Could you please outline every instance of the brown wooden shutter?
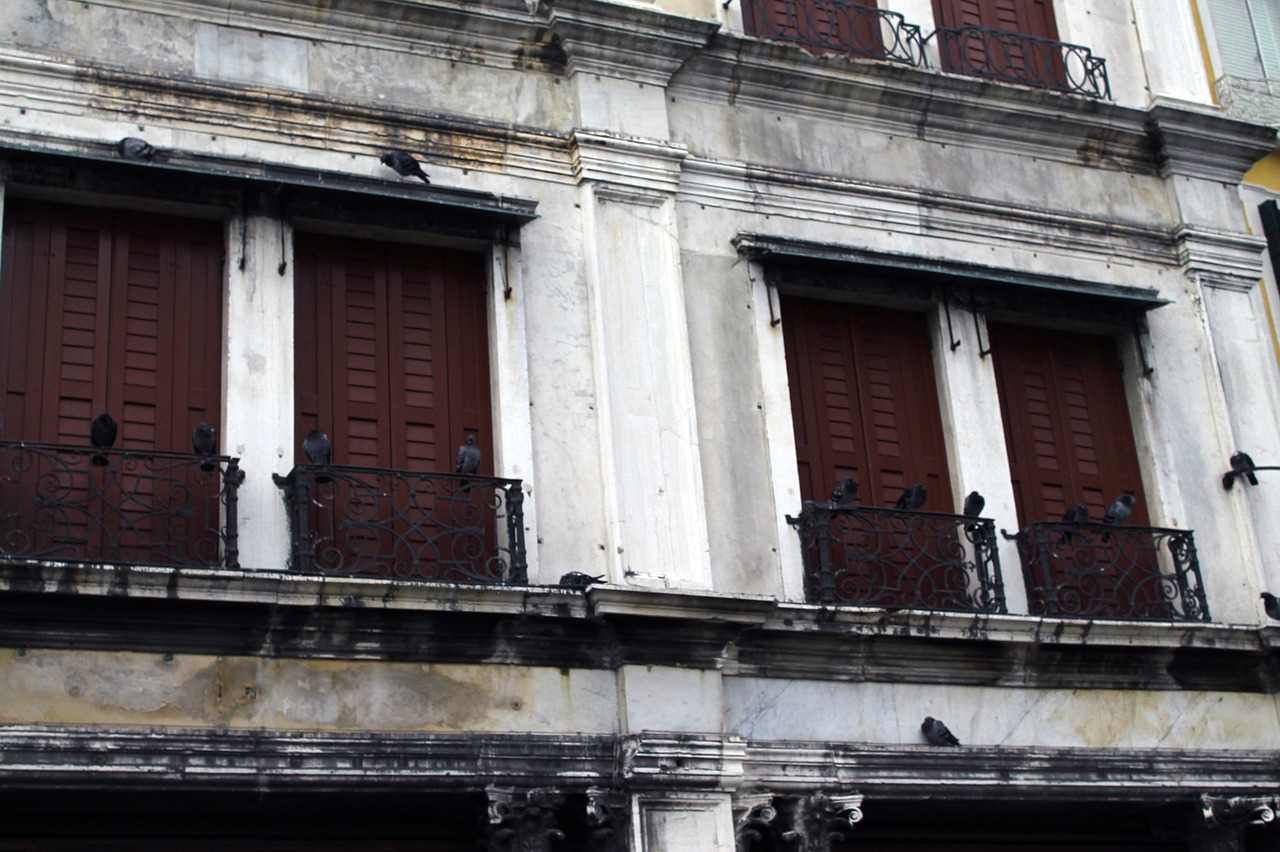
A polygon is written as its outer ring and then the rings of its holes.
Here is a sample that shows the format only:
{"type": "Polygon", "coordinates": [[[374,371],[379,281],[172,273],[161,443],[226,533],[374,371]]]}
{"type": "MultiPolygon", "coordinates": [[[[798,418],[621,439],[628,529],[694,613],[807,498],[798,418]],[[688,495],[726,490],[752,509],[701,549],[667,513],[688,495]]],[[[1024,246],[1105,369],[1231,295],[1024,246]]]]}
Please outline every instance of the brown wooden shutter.
{"type": "Polygon", "coordinates": [[[298,445],[307,431],[318,425],[333,438],[335,463],[431,471],[452,471],[456,448],[470,432],[482,448],[482,474],[492,474],[492,439],[484,265],[481,255],[449,250],[300,235],[297,241],[296,310],[296,417],[298,445]]]}
{"type": "Polygon", "coordinates": [[[956,28],[972,26],[1004,30],[1049,39],[1057,39],[1056,23],[1053,15],[1051,3],[1046,0],[934,0],[935,21],[939,27],[956,28]]]}
{"type": "MultiPolygon", "coordinates": [[[[802,43],[808,51],[816,54],[848,52],[849,47],[873,54],[881,53],[883,49],[879,20],[874,14],[859,14],[855,9],[838,7],[822,0],[750,0],[743,5],[744,29],[747,35],[802,43]]],[[[857,6],[877,8],[876,0],[860,0],[857,6]]]]}
{"type": "Polygon", "coordinates": [[[0,342],[5,364],[3,406],[4,438],[88,445],[89,422],[101,411],[109,411],[120,424],[119,448],[189,451],[191,428],[202,419],[217,426],[221,413],[222,295],[222,236],[220,223],[120,212],[89,210],[12,199],[6,205],[0,309],[6,339],[0,342]]]}
{"type": "Polygon", "coordinates": [[[926,511],[951,512],[953,506],[927,326],[922,314],[784,296],[781,304],[802,499],[826,501],[837,478],[853,475],[861,485],[860,503],[881,507],[892,506],[905,486],[924,482],[930,496],[926,511]]]}
{"type": "Polygon", "coordinates": [[[993,323],[989,326],[1018,516],[1021,527],[1035,521],[1059,521],[1067,508],[1081,502],[1088,504],[1093,520],[1100,521],[1113,499],[1123,493],[1132,493],[1139,499],[1129,523],[1142,526],[1148,523],[1138,460],[1125,395],[1121,367],[1114,341],[1110,338],[993,323]]]}

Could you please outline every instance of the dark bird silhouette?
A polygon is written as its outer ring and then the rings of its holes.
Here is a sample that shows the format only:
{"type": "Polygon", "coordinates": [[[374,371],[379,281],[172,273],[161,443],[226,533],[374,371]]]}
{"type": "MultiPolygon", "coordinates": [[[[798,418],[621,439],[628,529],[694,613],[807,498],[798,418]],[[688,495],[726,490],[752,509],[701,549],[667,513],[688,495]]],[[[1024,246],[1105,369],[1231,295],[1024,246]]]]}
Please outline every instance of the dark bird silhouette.
{"type": "Polygon", "coordinates": [[[899,511],[915,511],[921,508],[925,503],[927,499],[927,492],[925,488],[922,484],[917,483],[904,490],[898,499],[895,505],[895,509],[899,511]]]}
{"type": "Polygon", "coordinates": [[[939,746],[959,746],[960,742],[944,723],[927,715],[920,727],[928,743],[939,746]]]}
{"type": "Polygon", "coordinates": [[[329,436],[319,428],[312,428],[305,437],[302,446],[304,453],[310,464],[321,465],[330,464],[332,459],[332,446],[329,436]]]}
{"type": "MultiPolygon", "coordinates": [[[[118,425],[108,412],[103,412],[91,423],[90,434],[90,441],[92,446],[98,449],[107,449],[112,447],[118,438],[118,425]]],[[[107,466],[108,460],[104,454],[95,454],[92,459],[92,464],[96,466],[107,466]]]]}
{"type": "Polygon", "coordinates": [[[1258,481],[1256,476],[1253,472],[1256,466],[1254,462],[1250,456],[1243,452],[1237,452],[1230,457],[1230,465],[1233,471],[1244,476],[1250,485],[1257,485],[1258,481]]]}
{"type": "MultiPolygon", "coordinates": [[[[1132,508],[1136,503],[1136,498],[1128,493],[1117,497],[1108,509],[1101,523],[1113,526],[1121,525],[1127,521],[1131,515],[1132,508]]],[[[1108,541],[1111,537],[1109,531],[1102,535],[1102,541],[1108,541]]]]}
{"type": "Polygon", "coordinates": [[[963,508],[963,514],[968,517],[979,517],[985,507],[985,498],[976,490],[969,493],[965,500],[963,508]]]}
{"type": "Polygon", "coordinates": [[[582,572],[572,571],[561,576],[557,584],[562,587],[572,589],[585,589],[592,584],[600,582],[604,579],[604,575],[596,576],[588,575],[582,572]]]}
{"type": "Polygon", "coordinates": [[[854,478],[846,476],[837,481],[831,493],[830,500],[830,508],[834,509],[854,504],[858,496],[860,485],[854,478]]]}
{"type": "MultiPolygon", "coordinates": [[[[327,465],[332,463],[332,444],[328,435],[319,428],[313,428],[305,435],[302,445],[303,452],[309,463],[315,465],[327,465]]],[[[318,475],[315,481],[319,484],[325,484],[332,481],[331,477],[323,475],[318,475]]]]}
{"type": "MultiPolygon", "coordinates": [[[[1062,523],[1067,524],[1082,524],[1090,522],[1090,515],[1088,505],[1081,503],[1067,509],[1064,513],[1062,519],[1062,523]]],[[[1073,539],[1075,534],[1068,530],[1061,535],[1058,540],[1058,544],[1065,544],[1069,542],[1073,539]]]]}
{"type": "Polygon", "coordinates": [[[1273,620],[1280,621],[1280,600],[1274,595],[1264,591],[1260,596],[1264,602],[1264,608],[1268,617],[1273,620]]]}
{"type": "Polygon", "coordinates": [[[406,151],[400,150],[390,150],[380,153],[380,162],[389,167],[402,177],[419,177],[425,184],[431,182],[416,159],[406,151]]]}
{"type": "Polygon", "coordinates": [[[481,458],[481,450],[475,446],[475,439],[473,435],[468,435],[463,444],[459,446],[456,458],[455,472],[459,474],[475,474],[480,466],[481,458]]]}
{"type": "Polygon", "coordinates": [[[1065,523],[1069,523],[1076,524],[1089,522],[1090,518],[1089,508],[1086,504],[1081,503],[1069,508],[1064,514],[1062,520],[1065,523]]]}
{"type": "Polygon", "coordinates": [[[141,138],[133,137],[124,137],[117,144],[117,152],[123,159],[138,161],[151,161],[158,153],[156,148],[141,138]]]}
{"type": "MultiPolygon", "coordinates": [[[[203,457],[208,457],[216,454],[217,448],[216,431],[204,422],[200,422],[194,429],[192,435],[192,443],[194,452],[203,457]]],[[[206,461],[201,464],[201,469],[207,472],[213,470],[215,466],[212,462],[206,461]]]]}

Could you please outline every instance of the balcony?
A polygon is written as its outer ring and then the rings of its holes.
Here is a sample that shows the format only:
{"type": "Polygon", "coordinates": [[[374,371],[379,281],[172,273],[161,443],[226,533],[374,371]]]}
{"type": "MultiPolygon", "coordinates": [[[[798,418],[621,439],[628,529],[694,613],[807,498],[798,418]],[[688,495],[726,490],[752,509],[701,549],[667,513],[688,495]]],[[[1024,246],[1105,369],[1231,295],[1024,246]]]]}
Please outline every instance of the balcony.
{"type": "Polygon", "coordinates": [[[1209,621],[1209,616],[1192,532],[1164,528],[1037,522],[1009,537],[1017,541],[1032,614],[1061,617],[1173,621],[1209,621]]]}
{"type": "Polygon", "coordinates": [[[527,578],[521,481],[488,477],[334,465],[298,465],[286,476],[273,476],[283,495],[290,522],[290,569],[301,573],[486,584],[522,584],[527,578]]]}
{"type": "Polygon", "coordinates": [[[797,44],[815,53],[836,53],[885,60],[917,67],[925,65],[924,42],[919,25],[907,23],[901,14],[838,0],[743,0],[744,29],[747,35],[797,44]]]}
{"type": "Polygon", "coordinates": [[[0,558],[11,560],[48,560],[101,563],[135,563],[171,566],[218,566],[238,569],[237,490],[244,477],[236,458],[161,451],[104,450],[68,445],[0,441],[0,558]]]}
{"type": "Polygon", "coordinates": [[[1104,59],[1094,57],[1086,47],[1004,30],[969,26],[955,29],[939,28],[929,38],[936,38],[943,70],[971,76],[1059,90],[1101,99],[1110,99],[1111,95],[1104,59]]]}
{"type": "Polygon", "coordinates": [[[992,520],[940,513],[903,511],[865,507],[837,508],[809,504],[797,519],[788,516],[788,522],[797,527],[801,539],[807,601],[815,603],[850,604],[873,607],[1000,613],[1007,611],[992,520]]]}

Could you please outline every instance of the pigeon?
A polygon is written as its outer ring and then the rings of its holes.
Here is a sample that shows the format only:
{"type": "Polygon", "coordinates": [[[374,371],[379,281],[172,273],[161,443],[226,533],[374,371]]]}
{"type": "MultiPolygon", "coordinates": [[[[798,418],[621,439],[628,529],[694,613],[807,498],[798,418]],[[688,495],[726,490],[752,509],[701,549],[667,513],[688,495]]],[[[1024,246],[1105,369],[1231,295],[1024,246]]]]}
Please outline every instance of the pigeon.
{"type": "Polygon", "coordinates": [[[390,150],[380,153],[380,162],[389,167],[402,177],[418,177],[425,183],[429,184],[430,180],[414,157],[406,151],[400,150],[390,150]]]}
{"type": "MultiPolygon", "coordinates": [[[[1062,523],[1067,524],[1081,524],[1088,523],[1090,519],[1089,509],[1086,504],[1081,503],[1067,509],[1062,518],[1062,523]]],[[[1073,539],[1074,535],[1070,530],[1063,532],[1058,541],[1059,544],[1067,544],[1073,539]]]]}
{"type": "Polygon", "coordinates": [[[979,517],[985,506],[985,500],[981,494],[975,490],[969,493],[964,501],[963,514],[968,517],[979,517]]]}
{"type": "MultiPolygon", "coordinates": [[[[1132,508],[1136,503],[1136,498],[1128,494],[1118,496],[1108,509],[1101,523],[1114,526],[1122,524],[1128,520],[1131,514],[1132,508]]],[[[1110,540],[1110,532],[1103,534],[1102,541],[1110,540]]]]}
{"type": "MultiPolygon", "coordinates": [[[[207,457],[214,455],[217,447],[216,432],[205,422],[200,422],[192,432],[192,443],[194,452],[200,456],[207,457]]],[[[206,461],[201,464],[201,469],[206,472],[213,470],[215,466],[212,462],[206,461]]]]}
{"type": "Polygon", "coordinates": [[[1230,457],[1230,463],[1232,471],[1244,476],[1250,485],[1257,485],[1258,483],[1256,476],[1253,471],[1256,466],[1254,462],[1250,456],[1243,452],[1237,452],[1230,457]]]}
{"type": "MultiPolygon", "coordinates": [[[[329,436],[319,428],[313,428],[308,432],[303,441],[302,446],[303,452],[311,465],[327,465],[332,463],[332,446],[329,436]]],[[[332,481],[331,477],[324,475],[319,475],[315,477],[316,484],[326,484],[332,481]]]]}
{"type": "Polygon", "coordinates": [[[1260,596],[1264,602],[1264,608],[1269,618],[1275,620],[1280,621],[1280,600],[1274,595],[1264,591],[1260,596]]]}
{"type": "Polygon", "coordinates": [[[459,474],[475,474],[479,467],[481,459],[481,450],[475,446],[475,439],[474,435],[468,435],[464,443],[459,446],[456,458],[455,472],[459,474]]]}
{"type": "Polygon", "coordinates": [[[572,589],[585,589],[594,583],[600,582],[604,579],[604,575],[598,576],[593,576],[577,571],[571,571],[561,576],[557,584],[562,587],[572,589]]]}
{"type": "Polygon", "coordinates": [[[318,428],[313,428],[307,433],[302,444],[303,451],[310,464],[317,465],[326,465],[331,463],[332,455],[332,445],[328,435],[318,428]]]}
{"type": "Polygon", "coordinates": [[[927,492],[925,488],[922,484],[918,483],[906,489],[905,489],[898,499],[895,505],[895,509],[899,511],[915,511],[921,508],[925,503],[927,499],[927,492]]]}
{"type": "Polygon", "coordinates": [[[921,726],[922,733],[930,744],[940,746],[959,746],[960,742],[947,727],[944,723],[927,715],[921,726]]]}
{"type": "Polygon", "coordinates": [[[1062,522],[1074,524],[1088,523],[1090,519],[1088,506],[1082,503],[1069,508],[1063,515],[1062,522]]]}
{"type": "Polygon", "coordinates": [[[852,477],[845,476],[837,481],[831,493],[830,500],[830,508],[834,509],[854,504],[859,492],[859,483],[852,477]]]}
{"type": "Polygon", "coordinates": [[[117,144],[117,151],[122,158],[129,160],[150,162],[158,153],[156,148],[141,138],[133,137],[124,137],[117,144]]]}
{"type": "MultiPolygon", "coordinates": [[[[92,422],[90,432],[90,441],[93,447],[100,449],[106,449],[112,447],[118,438],[118,425],[108,412],[103,412],[92,422]]],[[[108,460],[104,454],[95,454],[92,459],[92,464],[96,466],[107,466],[108,460]]]]}

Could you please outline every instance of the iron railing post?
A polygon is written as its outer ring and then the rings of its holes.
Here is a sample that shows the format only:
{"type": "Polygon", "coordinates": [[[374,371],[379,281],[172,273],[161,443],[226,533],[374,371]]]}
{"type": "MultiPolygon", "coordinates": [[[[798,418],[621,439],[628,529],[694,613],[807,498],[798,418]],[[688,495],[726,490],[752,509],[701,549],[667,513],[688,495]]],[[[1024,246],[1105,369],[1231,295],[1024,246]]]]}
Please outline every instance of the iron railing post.
{"type": "Polygon", "coordinates": [[[232,457],[227,463],[223,477],[225,516],[225,527],[223,535],[224,547],[223,563],[225,568],[236,569],[240,567],[238,555],[238,489],[244,480],[246,474],[239,468],[238,458],[232,457]]]}

